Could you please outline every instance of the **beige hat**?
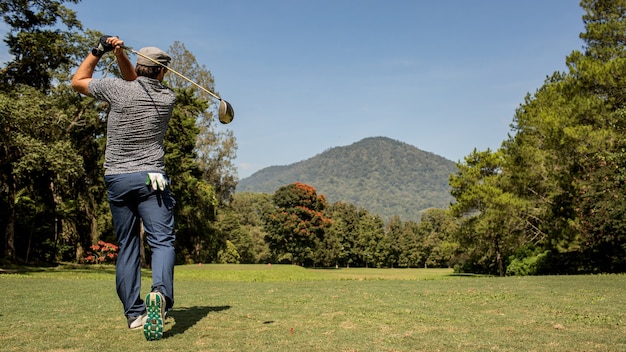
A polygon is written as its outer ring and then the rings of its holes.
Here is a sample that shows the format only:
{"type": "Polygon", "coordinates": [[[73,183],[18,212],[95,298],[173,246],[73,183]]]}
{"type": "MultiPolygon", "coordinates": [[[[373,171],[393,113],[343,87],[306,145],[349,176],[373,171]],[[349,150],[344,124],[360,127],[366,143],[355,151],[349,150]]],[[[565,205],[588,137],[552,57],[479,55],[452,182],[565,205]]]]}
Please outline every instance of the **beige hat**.
{"type": "MultiPolygon", "coordinates": [[[[171,62],[171,57],[167,53],[160,49],[156,47],[144,47],[139,50],[139,53],[148,57],[162,64],[167,65],[171,62]]],[[[137,58],[137,64],[145,66],[159,66],[158,64],[140,55],[137,58]]]]}

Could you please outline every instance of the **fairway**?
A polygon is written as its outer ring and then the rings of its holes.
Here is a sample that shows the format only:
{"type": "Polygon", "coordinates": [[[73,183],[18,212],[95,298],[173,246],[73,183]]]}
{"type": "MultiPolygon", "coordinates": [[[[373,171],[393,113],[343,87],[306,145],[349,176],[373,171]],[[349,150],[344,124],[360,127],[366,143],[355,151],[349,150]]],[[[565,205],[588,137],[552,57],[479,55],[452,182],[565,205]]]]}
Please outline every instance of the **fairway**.
{"type": "MultiPolygon", "coordinates": [[[[4,351],[377,351],[626,351],[626,296],[623,292],[626,282],[625,275],[513,277],[502,278],[453,275],[449,269],[308,269],[287,265],[196,265],[175,267],[176,307],[166,325],[163,340],[147,343],[140,331],[128,331],[116,293],[113,267],[68,267],[0,275],[2,288],[0,320],[0,343],[4,351]]],[[[144,273],[143,291],[148,293],[150,272],[144,273]]]]}

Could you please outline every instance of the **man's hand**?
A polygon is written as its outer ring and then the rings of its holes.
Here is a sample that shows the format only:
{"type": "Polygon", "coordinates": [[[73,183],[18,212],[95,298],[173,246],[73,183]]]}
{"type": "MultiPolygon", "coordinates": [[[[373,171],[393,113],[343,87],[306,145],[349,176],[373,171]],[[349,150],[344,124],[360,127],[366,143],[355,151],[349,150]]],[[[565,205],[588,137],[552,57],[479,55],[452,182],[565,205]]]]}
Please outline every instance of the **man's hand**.
{"type": "Polygon", "coordinates": [[[119,38],[119,37],[115,36],[107,39],[107,43],[113,47],[113,52],[116,57],[120,55],[125,53],[124,49],[122,48],[124,45],[124,41],[119,38]]]}
{"type": "Polygon", "coordinates": [[[94,48],[93,47],[92,53],[94,56],[101,57],[104,53],[109,52],[114,50],[115,46],[111,44],[112,38],[118,38],[112,36],[106,35],[102,35],[104,36],[101,36],[98,42],[94,48]]]}

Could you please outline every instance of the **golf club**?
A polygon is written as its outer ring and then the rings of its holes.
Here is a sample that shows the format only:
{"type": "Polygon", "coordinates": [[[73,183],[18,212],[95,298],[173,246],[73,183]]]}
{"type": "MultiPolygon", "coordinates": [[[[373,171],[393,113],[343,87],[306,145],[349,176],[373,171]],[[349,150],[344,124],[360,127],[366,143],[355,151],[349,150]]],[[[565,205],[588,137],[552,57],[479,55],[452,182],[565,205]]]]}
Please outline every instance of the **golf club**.
{"type": "Polygon", "coordinates": [[[194,85],[208,94],[212,97],[220,101],[218,112],[218,118],[221,123],[226,124],[230,123],[234,118],[234,110],[231,104],[221,98],[214,93],[203,87],[189,78],[167,66],[127,46],[120,46],[120,47],[163,67],[182,78],[194,85]]]}

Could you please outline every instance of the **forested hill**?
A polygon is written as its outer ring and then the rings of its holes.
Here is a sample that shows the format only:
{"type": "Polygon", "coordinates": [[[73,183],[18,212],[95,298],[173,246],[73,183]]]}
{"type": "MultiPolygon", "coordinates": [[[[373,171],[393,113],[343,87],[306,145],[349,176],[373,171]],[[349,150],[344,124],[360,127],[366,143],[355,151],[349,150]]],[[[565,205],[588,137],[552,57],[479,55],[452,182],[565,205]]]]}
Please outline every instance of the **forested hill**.
{"type": "Polygon", "coordinates": [[[329,203],[344,201],[366,209],[387,219],[394,215],[398,215],[404,220],[419,220],[421,212],[429,208],[447,208],[453,200],[448,183],[449,175],[456,172],[455,162],[419,149],[406,143],[383,137],[370,137],[348,146],[332,148],[309,159],[286,166],[273,166],[263,169],[240,181],[237,187],[237,192],[273,193],[280,187],[296,182],[306,183],[316,188],[318,193],[325,195],[329,203]]]}

